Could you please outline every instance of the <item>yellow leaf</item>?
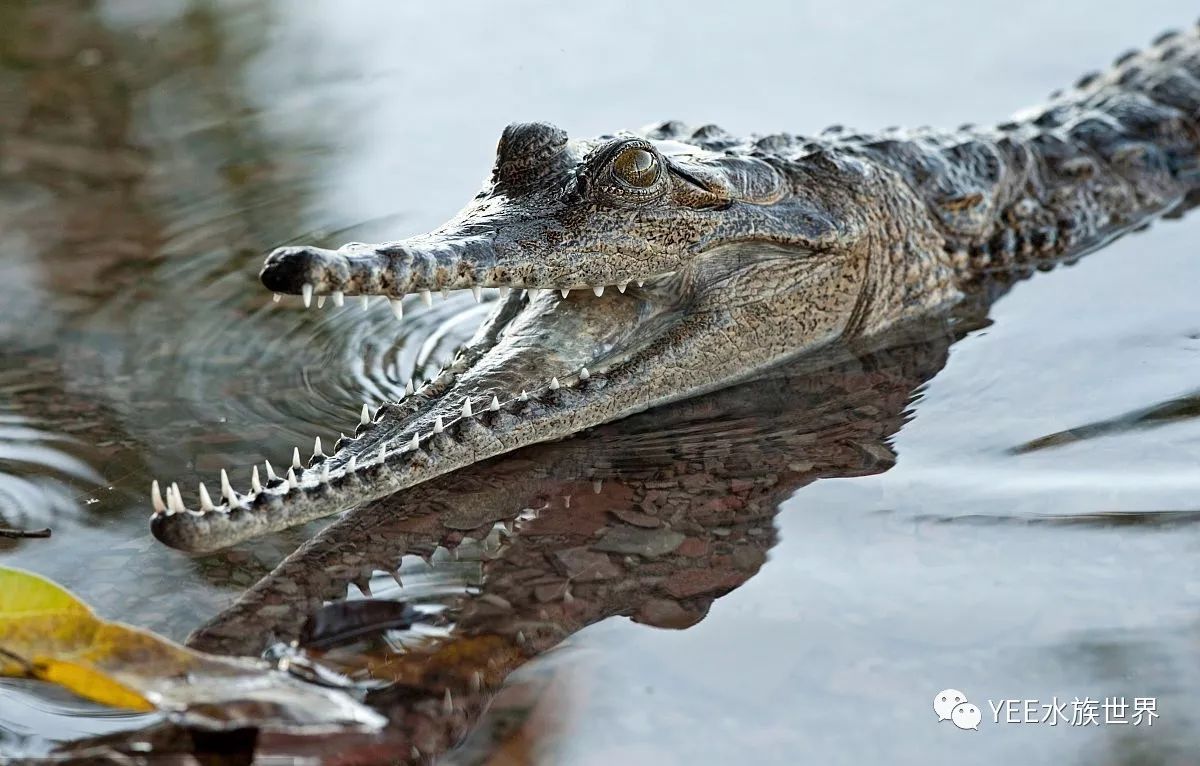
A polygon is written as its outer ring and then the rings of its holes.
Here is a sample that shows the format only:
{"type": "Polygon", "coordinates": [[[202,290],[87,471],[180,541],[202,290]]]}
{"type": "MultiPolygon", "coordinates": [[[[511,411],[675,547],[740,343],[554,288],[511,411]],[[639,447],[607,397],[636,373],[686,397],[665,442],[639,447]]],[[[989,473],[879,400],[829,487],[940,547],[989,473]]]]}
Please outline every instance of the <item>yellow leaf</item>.
{"type": "Polygon", "coordinates": [[[93,668],[68,661],[35,662],[36,676],[41,680],[57,684],[93,701],[115,707],[139,711],[149,711],[156,708],[136,692],[109,678],[93,668]]]}
{"type": "Polygon", "coordinates": [[[22,570],[0,567],[0,615],[6,618],[19,617],[26,613],[47,612],[79,612],[90,613],[89,609],[69,592],[49,580],[22,570]]]}
{"type": "Polygon", "coordinates": [[[85,698],[104,704],[141,711],[153,710],[154,706],[140,694],[108,676],[93,663],[96,646],[96,635],[105,633],[104,628],[115,627],[119,630],[125,626],[106,626],[74,595],[49,580],[28,572],[0,567],[0,675],[32,677],[62,686],[85,698]]]}
{"type": "Polygon", "coordinates": [[[101,619],[72,593],[37,574],[0,566],[0,676],[28,677],[56,684],[99,703],[141,711],[159,709],[182,717],[193,725],[219,727],[229,723],[270,727],[336,724],[378,730],[387,720],[339,691],[308,685],[253,659],[215,656],[197,652],[142,629],[101,619]]]}

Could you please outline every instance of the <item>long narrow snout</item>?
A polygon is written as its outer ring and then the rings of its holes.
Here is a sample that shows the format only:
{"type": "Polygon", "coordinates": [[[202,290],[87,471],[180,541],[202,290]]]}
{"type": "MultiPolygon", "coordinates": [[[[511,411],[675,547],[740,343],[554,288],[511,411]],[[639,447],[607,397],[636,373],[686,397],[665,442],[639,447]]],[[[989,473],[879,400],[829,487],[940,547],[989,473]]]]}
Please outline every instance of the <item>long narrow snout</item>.
{"type": "Polygon", "coordinates": [[[504,273],[496,268],[496,255],[489,239],[480,236],[448,240],[410,240],[379,245],[348,245],[334,251],[315,247],[281,247],[269,255],[260,274],[263,285],[277,293],[300,294],[310,291],[318,295],[339,292],[345,295],[381,295],[395,297],[425,291],[514,286],[502,279],[504,273]]]}

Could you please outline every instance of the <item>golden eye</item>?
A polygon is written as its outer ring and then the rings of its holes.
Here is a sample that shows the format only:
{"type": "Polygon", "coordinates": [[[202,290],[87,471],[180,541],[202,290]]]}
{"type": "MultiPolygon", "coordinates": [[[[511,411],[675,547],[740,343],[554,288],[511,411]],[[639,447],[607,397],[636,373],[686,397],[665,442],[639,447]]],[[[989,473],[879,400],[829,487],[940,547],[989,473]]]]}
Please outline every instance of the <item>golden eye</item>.
{"type": "Polygon", "coordinates": [[[613,161],[613,170],[618,179],[635,188],[647,188],[654,184],[659,175],[659,164],[655,155],[646,149],[639,147],[630,147],[621,151],[613,161]]]}

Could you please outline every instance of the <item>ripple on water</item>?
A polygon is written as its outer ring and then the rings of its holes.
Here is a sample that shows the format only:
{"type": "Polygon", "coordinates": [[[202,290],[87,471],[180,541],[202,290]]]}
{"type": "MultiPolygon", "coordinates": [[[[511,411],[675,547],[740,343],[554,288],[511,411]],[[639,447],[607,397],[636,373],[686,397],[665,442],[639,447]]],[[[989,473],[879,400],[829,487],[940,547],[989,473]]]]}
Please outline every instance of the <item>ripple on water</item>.
{"type": "Polygon", "coordinates": [[[85,459],[77,455],[85,447],[77,439],[61,432],[64,424],[46,422],[20,411],[18,404],[9,397],[5,386],[0,385],[0,525],[21,528],[51,526],[60,515],[73,513],[79,503],[78,498],[81,488],[100,484],[104,479],[85,459]]]}

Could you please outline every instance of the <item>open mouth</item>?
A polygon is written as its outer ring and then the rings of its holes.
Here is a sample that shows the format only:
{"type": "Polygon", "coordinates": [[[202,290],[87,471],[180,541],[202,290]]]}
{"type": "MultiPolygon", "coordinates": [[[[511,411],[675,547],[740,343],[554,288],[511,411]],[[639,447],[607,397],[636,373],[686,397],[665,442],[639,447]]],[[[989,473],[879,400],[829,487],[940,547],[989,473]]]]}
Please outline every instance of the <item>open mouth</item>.
{"type": "Polygon", "coordinates": [[[437,271],[410,270],[408,279],[398,279],[392,262],[387,280],[362,260],[348,268],[343,254],[305,247],[276,252],[262,271],[266,287],[300,295],[305,306],[330,300],[339,306],[349,297],[386,296],[398,317],[403,316],[402,297],[414,294],[431,303],[433,293],[468,289],[481,301],[484,287],[498,287],[495,307],[468,344],[444,369],[422,384],[409,382],[405,396],[372,412],[364,404],[355,434],[338,440],[328,452],[318,437],[307,460],[295,448],[289,466],[278,469],[269,462],[249,468],[249,491],[239,491],[222,470],[219,493],[200,485],[195,506],[188,507],[177,484],[151,486],[152,532],[165,543],[188,551],[210,550],[352,507],[462,466],[528,444],[574,433],[609,418],[589,414],[589,405],[610,396],[615,382],[610,373],[663,335],[683,314],[675,273],[605,285],[528,287],[510,284],[466,284],[437,271]],[[296,269],[297,253],[306,268],[296,269]]]}

